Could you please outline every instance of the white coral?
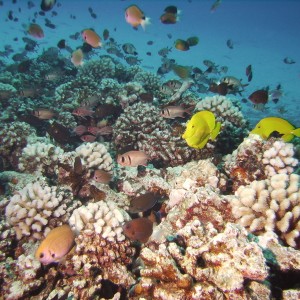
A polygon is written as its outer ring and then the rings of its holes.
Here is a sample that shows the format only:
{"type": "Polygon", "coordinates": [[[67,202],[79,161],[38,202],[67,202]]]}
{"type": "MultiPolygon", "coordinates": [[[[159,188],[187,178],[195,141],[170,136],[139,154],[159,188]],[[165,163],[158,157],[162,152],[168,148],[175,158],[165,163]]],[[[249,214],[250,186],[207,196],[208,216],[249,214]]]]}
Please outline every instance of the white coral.
{"type": "Polygon", "coordinates": [[[68,219],[73,206],[77,205],[77,203],[73,201],[71,194],[63,191],[59,191],[55,185],[51,187],[44,183],[38,182],[27,184],[24,188],[11,197],[8,205],[7,205],[5,213],[8,221],[15,229],[18,239],[20,239],[24,236],[30,236],[30,238],[38,240],[43,237],[52,229],[53,225],[49,225],[50,219],[53,224],[56,218],[56,224],[60,224],[68,219]]]}
{"type": "Polygon", "coordinates": [[[296,247],[296,240],[300,235],[300,193],[299,184],[300,176],[293,174],[277,174],[266,180],[260,181],[253,181],[249,186],[240,186],[235,193],[237,197],[232,200],[232,210],[234,215],[240,224],[247,228],[252,232],[259,233],[266,231],[274,231],[292,247],[296,247]]]}
{"type": "Polygon", "coordinates": [[[298,160],[292,156],[294,156],[294,148],[293,144],[289,143],[285,143],[284,141],[276,140],[270,148],[264,151],[262,161],[265,166],[265,174],[270,177],[276,174],[284,173],[286,174],[290,174],[294,171],[294,167],[298,165],[298,160]]]}
{"type": "Polygon", "coordinates": [[[229,122],[237,126],[244,126],[246,122],[241,111],[237,106],[233,105],[232,101],[228,98],[224,96],[216,95],[212,97],[209,96],[198,102],[195,108],[196,111],[204,110],[208,110],[212,112],[216,115],[217,120],[221,122],[223,127],[227,127],[226,126],[229,122]]]}
{"type": "Polygon", "coordinates": [[[85,143],[80,146],[75,150],[78,155],[80,156],[82,164],[89,169],[94,170],[99,169],[107,171],[111,171],[113,168],[113,161],[105,145],[97,142],[92,142],[94,143],[85,143]]]}
{"type": "Polygon", "coordinates": [[[125,221],[130,220],[130,216],[122,209],[117,206],[114,202],[110,201],[102,201],[95,203],[90,203],[86,206],[82,206],[74,211],[69,221],[70,226],[78,233],[83,231],[87,233],[95,231],[96,233],[101,235],[105,239],[111,242],[117,241],[119,242],[125,240],[122,227],[125,221]]]}
{"type": "Polygon", "coordinates": [[[40,173],[44,172],[46,168],[47,168],[51,165],[56,166],[59,159],[63,154],[64,150],[59,147],[49,143],[37,142],[28,145],[23,149],[22,154],[19,160],[19,164],[18,166],[21,171],[40,172],[40,173]]]}

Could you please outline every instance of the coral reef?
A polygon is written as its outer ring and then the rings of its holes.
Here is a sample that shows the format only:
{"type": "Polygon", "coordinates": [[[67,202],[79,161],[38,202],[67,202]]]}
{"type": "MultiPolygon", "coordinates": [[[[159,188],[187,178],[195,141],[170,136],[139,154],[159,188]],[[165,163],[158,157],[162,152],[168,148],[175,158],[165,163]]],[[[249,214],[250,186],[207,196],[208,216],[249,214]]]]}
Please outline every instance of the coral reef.
{"type": "Polygon", "coordinates": [[[141,250],[140,256],[143,262],[140,271],[141,277],[139,281],[132,289],[133,296],[146,297],[153,299],[213,299],[220,298],[243,299],[250,297],[254,291],[249,291],[248,287],[252,281],[262,281],[267,278],[268,272],[262,250],[257,244],[248,240],[246,230],[230,223],[225,226],[224,230],[219,231],[210,223],[204,224],[195,219],[188,222],[176,232],[175,241],[160,245],[154,248],[150,246],[141,250]]]}
{"type": "Polygon", "coordinates": [[[59,157],[63,155],[64,151],[59,147],[52,144],[48,144],[41,142],[37,142],[32,144],[28,144],[23,150],[20,158],[19,159],[19,163],[18,167],[20,171],[23,171],[31,174],[36,172],[45,175],[45,174],[52,175],[56,173],[58,165],[59,157]]]}
{"type": "Polygon", "coordinates": [[[1,143],[0,152],[1,157],[5,160],[3,164],[16,167],[18,159],[21,153],[23,148],[26,146],[28,137],[36,132],[29,124],[22,122],[17,121],[9,124],[1,124],[0,127],[0,145],[1,143]]]}
{"type": "Polygon", "coordinates": [[[113,169],[113,161],[105,145],[97,142],[92,142],[94,143],[85,143],[78,147],[77,147],[75,151],[77,155],[81,158],[82,165],[89,170],[90,173],[97,169],[101,170],[110,171],[113,169]]]}
{"type": "Polygon", "coordinates": [[[55,186],[49,186],[45,183],[39,182],[34,182],[26,185],[23,189],[18,191],[15,195],[10,198],[5,213],[8,222],[15,228],[18,240],[26,236],[31,240],[39,240],[45,236],[50,230],[57,226],[67,222],[71,213],[79,204],[78,202],[73,200],[72,194],[66,190],[59,189],[55,186]]]}
{"type": "Polygon", "coordinates": [[[273,231],[290,246],[298,249],[300,245],[299,235],[300,237],[300,192],[299,187],[300,177],[295,174],[288,175],[286,174],[275,174],[269,179],[258,181],[253,181],[249,186],[240,186],[236,192],[236,198],[232,200],[232,211],[239,224],[243,226],[253,233],[258,234],[268,231],[273,231]]]}
{"type": "Polygon", "coordinates": [[[224,170],[232,180],[233,184],[232,188],[234,191],[241,185],[246,185],[255,180],[259,180],[264,179],[278,173],[290,174],[294,171],[294,167],[298,164],[298,160],[294,156],[293,144],[283,142],[283,141],[272,138],[267,141],[264,140],[257,135],[250,134],[238,147],[233,153],[224,157],[224,170]]]}
{"type": "Polygon", "coordinates": [[[126,108],[117,120],[114,126],[113,140],[118,150],[124,148],[128,145],[130,145],[135,149],[144,151],[150,158],[154,164],[161,165],[175,166],[199,158],[207,158],[211,156],[215,147],[210,144],[205,148],[200,151],[187,146],[185,141],[178,135],[172,133],[172,129],[159,114],[159,110],[155,106],[143,103],[136,103],[131,106],[126,108]]]}

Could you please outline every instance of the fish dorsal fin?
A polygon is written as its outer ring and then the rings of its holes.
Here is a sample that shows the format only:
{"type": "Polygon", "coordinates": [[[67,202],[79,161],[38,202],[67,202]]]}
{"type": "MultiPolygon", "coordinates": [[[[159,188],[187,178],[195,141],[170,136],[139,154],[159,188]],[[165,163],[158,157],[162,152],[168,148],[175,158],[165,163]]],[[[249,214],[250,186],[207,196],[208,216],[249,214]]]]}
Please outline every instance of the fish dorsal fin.
{"type": "Polygon", "coordinates": [[[221,128],[221,123],[219,122],[217,122],[215,127],[211,133],[210,138],[211,136],[211,140],[215,140],[215,139],[219,133],[221,128]]]}
{"type": "Polygon", "coordinates": [[[214,114],[212,112],[208,111],[203,111],[203,117],[208,125],[209,127],[211,132],[213,131],[216,125],[215,118],[214,114]]]}

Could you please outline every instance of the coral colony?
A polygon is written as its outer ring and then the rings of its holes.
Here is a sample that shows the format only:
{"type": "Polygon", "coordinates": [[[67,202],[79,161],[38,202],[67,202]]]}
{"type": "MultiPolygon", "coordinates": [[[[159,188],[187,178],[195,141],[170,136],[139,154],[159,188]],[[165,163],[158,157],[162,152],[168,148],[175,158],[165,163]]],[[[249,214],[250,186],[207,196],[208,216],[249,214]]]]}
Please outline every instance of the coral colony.
{"type": "MultiPolygon", "coordinates": [[[[0,77],[1,116],[0,131],[0,190],[1,194],[0,251],[0,299],[10,300],[25,299],[115,299],[180,299],[300,299],[299,281],[300,275],[300,180],[298,164],[299,152],[299,138],[286,142],[277,134],[265,138],[259,134],[250,134],[251,129],[241,110],[241,105],[232,94],[214,95],[207,93],[202,100],[193,87],[195,83],[188,78],[165,81],[162,77],[135,64],[128,64],[112,55],[98,55],[77,66],[50,48],[30,61],[27,72],[16,71],[13,66],[2,71],[0,77]],[[201,111],[208,111],[195,124],[187,125],[194,115],[201,111]]],[[[243,85],[229,76],[231,91],[237,92],[243,85]]],[[[299,135],[296,128],[288,127],[290,138],[299,135]]],[[[91,30],[86,32],[86,40],[94,39],[91,30]]],[[[132,17],[129,13],[127,22],[134,22],[132,17]]]]}

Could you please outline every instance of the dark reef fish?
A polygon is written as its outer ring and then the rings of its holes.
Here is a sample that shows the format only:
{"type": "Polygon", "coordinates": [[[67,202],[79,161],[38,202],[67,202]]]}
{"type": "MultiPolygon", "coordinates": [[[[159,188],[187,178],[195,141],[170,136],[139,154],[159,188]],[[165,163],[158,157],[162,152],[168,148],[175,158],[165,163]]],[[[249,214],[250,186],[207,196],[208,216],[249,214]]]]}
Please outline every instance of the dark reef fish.
{"type": "Polygon", "coordinates": [[[293,61],[293,59],[289,57],[285,57],[283,60],[284,63],[287,64],[295,64],[296,63],[294,59],[293,61]]]}
{"type": "Polygon", "coordinates": [[[134,240],[138,241],[142,243],[146,243],[151,235],[153,231],[153,223],[147,218],[139,218],[129,221],[125,222],[123,226],[123,231],[126,236],[132,240],[134,240]]]}
{"type": "Polygon", "coordinates": [[[47,11],[51,10],[54,6],[56,2],[56,0],[42,0],[41,3],[40,7],[42,10],[43,11],[47,11]]]}
{"type": "Polygon", "coordinates": [[[266,104],[268,101],[268,90],[261,89],[253,92],[248,98],[253,104],[266,104]]]}
{"type": "Polygon", "coordinates": [[[226,42],[226,44],[229,49],[233,49],[234,47],[233,41],[230,39],[229,38],[226,42]]]}
{"type": "Polygon", "coordinates": [[[147,192],[144,194],[142,194],[131,199],[129,208],[129,212],[131,213],[135,213],[144,212],[152,208],[157,202],[160,198],[161,197],[157,194],[152,192],[147,192]]]}

